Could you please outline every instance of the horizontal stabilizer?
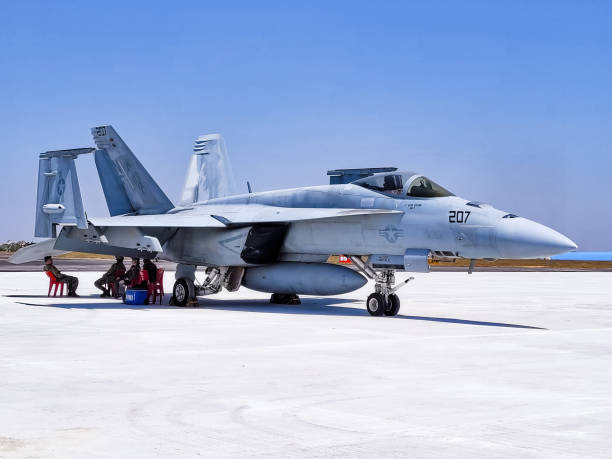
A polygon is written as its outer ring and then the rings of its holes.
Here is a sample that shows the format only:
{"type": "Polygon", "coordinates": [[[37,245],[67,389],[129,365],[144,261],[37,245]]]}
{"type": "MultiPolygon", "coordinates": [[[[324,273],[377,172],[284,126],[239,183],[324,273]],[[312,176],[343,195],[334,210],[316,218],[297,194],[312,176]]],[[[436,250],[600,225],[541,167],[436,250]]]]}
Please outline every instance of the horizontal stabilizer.
{"type": "Polygon", "coordinates": [[[8,259],[9,263],[18,264],[35,261],[42,261],[47,256],[56,256],[68,253],[67,251],[53,249],[57,239],[53,238],[39,243],[27,246],[20,249],[8,259]]]}
{"type": "Polygon", "coordinates": [[[55,247],[64,250],[100,254],[118,256],[125,256],[143,258],[151,258],[157,255],[161,250],[161,245],[157,239],[153,237],[143,237],[135,232],[136,228],[132,228],[110,231],[101,238],[95,228],[91,227],[86,230],[79,229],[74,227],[64,227],[56,240],[55,247]]]}

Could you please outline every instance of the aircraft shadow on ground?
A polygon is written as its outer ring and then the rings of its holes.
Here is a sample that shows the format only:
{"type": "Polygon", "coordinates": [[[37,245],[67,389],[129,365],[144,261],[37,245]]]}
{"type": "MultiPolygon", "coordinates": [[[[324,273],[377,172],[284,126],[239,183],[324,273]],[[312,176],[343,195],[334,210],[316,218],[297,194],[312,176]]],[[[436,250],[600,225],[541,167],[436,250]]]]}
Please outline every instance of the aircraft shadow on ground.
{"type": "MultiPolygon", "coordinates": [[[[212,305],[201,304],[208,309],[226,310],[252,312],[296,314],[319,315],[360,316],[370,316],[364,307],[358,308],[343,306],[335,306],[329,304],[330,300],[323,298],[320,299],[315,298],[311,299],[302,299],[302,304],[293,306],[278,305],[266,303],[257,300],[243,301],[229,300],[221,302],[216,302],[212,305]]],[[[394,319],[416,320],[470,325],[500,327],[531,329],[544,329],[546,328],[525,325],[460,319],[454,318],[403,315],[399,314],[394,319]]],[[[333,303],[353,303],[358,302],[355,300],[343,299],[332,299],[333,303]]]]}
{"type": "MultiPolygon", "coordinates": [[[[267,300],[257,299],[225,300],[200,300],[198,307],[203,310],[210,309],[216,310],[301,315],[352,316],[370,316],[364,307],[337,306],[340,304],[355,303],[359,300],[336,298],[304,298],[301,305],[288,305],[270,304],[267,300]]],[[[181,307],[165,305],[127,305],[118,300],[110,302],[80,303],[76,300],[70,299],[75,302],[66,303],[42,304],[19,302],[16,303],[30,306],[59,308],[64,309],[118,309],[148,311],[156,309],[193,310],[198,308],[188,307],[181,307]]],[[[471,320],[455,318],[405,315],[399,314],[391,319],[398,319],[494,327],[543,330],[547,328],[518,324],[471,320]]],[[[49,298],[43,295],[5,295],[6,297],[19,298],[49,298]]],[[[81,299],[99,299],[98,295],[80,296],[81,299]]]]}

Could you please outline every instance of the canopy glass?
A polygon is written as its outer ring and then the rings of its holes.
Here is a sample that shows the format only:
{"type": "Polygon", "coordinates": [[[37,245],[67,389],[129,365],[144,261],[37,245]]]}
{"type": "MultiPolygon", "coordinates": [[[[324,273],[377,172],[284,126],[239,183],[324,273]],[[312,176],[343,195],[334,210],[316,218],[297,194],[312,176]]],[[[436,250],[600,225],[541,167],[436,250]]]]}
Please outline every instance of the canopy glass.
{"type": "Polygon", "coordinates": [[[451,192],[424,176],[413,172],[388,172],[377,174],[351,182],[354,184],[393,197],[406,197],[427,198],[453,196],[451,192]]]}

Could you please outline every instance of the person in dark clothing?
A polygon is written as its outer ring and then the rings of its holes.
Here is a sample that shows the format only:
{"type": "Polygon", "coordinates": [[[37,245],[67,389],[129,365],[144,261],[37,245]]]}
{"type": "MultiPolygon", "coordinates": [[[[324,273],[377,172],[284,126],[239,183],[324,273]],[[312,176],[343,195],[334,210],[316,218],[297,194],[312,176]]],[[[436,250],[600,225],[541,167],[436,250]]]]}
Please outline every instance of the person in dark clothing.
{"type": "Polygon", "coordinates": [[[147,271],[149,280],[149,282],[154,283],[156,282],[157,272],[157,268],[155,264],[149,259],[145,259],[143,265],[143,269],[147,271]]]}
{"type": "Polygon", "coordinates": [[[130,287],[138,287],[140,276],[141,267],[140,266],[140,258],[131,258],[131,266],[125,274],[124,279],[126,285],[130,287]]]}
{"type": "MultiPolygon", "coordinates": [[[[149,283],[143,281],[143,287],[148,289],[150,284],[154,284],[156,282],[157,274],[157,268],[155,264],[149,259],[145,259],[143,263],[143,268],[148,274],[149,283]]],[[[149,304],[151,291],[149,289],[149,294],[146,299],[145,304],[149,304]]]]}
{"type": "Polygon", "coordinates": [[[115,292],[118,292],[118,288],[119,280],[125,275],[126,271],[125,265],[123,263],[123,256],[116,256],[116,262],[112,264],[108,271],[99,279],[94,282],[95,286],[102,291],[101,297],[110,297],[110,291],[106,287],[107,284],[110,288],[110,284],[114,284],[115,288],[115,292]]]}
{"type": "Polygon", "coordinates": [[[140,274],[141,270],[139,258],[132,258],[130,268],[124,274],[122,278],[119,282],[117,294],[125,298],[125,292],[127,288],[136,289],[146,289],[147,287],[146,283],[140,281],[140,274]]]}
{"type": "Polygon", "coordinates": [[[58,268],[54,266],[53,262],[53,258],[51,256],[47,256],[44,258],[45,264],[43,270],[46,272],[50,272],[59,282],[67,284],[69,297],[80,297],[76,292],[79,282],[77,277],[66,275],[61,273],[58,268]]]}

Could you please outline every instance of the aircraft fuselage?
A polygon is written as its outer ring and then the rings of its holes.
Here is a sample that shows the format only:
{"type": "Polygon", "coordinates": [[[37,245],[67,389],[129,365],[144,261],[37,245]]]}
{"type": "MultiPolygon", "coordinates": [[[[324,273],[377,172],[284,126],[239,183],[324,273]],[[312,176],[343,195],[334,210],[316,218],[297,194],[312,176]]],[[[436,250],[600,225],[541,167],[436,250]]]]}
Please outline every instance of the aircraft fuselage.
{"type": "MultiPolygon", "coordinates": [[[[380,215],[346,217],[294,222],[290,224],[281,249],[281,258],[291,260],[310,260],[306,256],[326,258],[330,253],[361,255],[379,254],[402,255],[408,249],[426,249],[444,256],[471,258],[535,258],[544,257],[574,249],[576,245],[563,235],[539,223],[501,211],[487,204],[475,203],[456,196],[425,198],[390,197],[352,184],[319,186],[248,194],[216,199],[196,204],[192,208],[178,209],[186,213],[208,215],[209,206],[253,204],[295,208],[350,208],[399,210],[404,213],[380,215]]],[[[213,265],[249,265],[239,257],[250,228],[237,228],[232,230],[200,229],[180,229],[179,246],[171,244],[164,251],[166,257],[178,257],[174,261],[213,265]]]]}

